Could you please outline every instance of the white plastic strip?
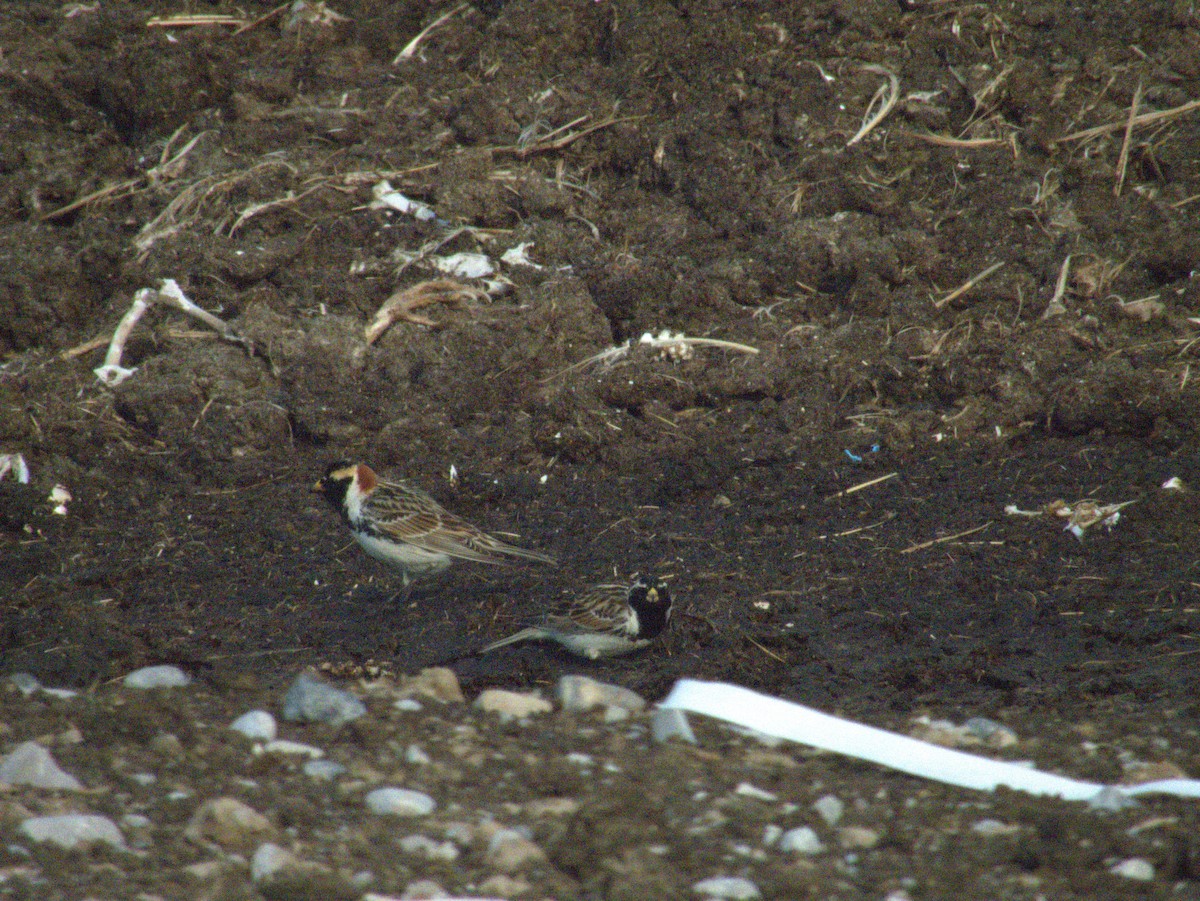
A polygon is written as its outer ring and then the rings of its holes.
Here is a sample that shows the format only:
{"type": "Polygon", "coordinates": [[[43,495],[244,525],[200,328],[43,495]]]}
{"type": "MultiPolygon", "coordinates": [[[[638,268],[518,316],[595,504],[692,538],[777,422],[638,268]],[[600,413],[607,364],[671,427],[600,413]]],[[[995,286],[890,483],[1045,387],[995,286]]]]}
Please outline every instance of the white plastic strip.
{"type": "Polygon", "coordinates": [[[979,790],[992,790],[1003,786],[1037,795],[1048,795],[1076,801],[1091,801],[1103,791],[1118,791],[1126,795],[1165,794],[1200,799],[1200,781],[1183,779],[1110,787],[1097,783],[1080,781],[927,743],[916,739],[839,718],[800,705],[733,685],[684,679],[679,681],[660,706],[706,715],[770,735],[886,766],[909,774],[952,785],[979,790]]]}

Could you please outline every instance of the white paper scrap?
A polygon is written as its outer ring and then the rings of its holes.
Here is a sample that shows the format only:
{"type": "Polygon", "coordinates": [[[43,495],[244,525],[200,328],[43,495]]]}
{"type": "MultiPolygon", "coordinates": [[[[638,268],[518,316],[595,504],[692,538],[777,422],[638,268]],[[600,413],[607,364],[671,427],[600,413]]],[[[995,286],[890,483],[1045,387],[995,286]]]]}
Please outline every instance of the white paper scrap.
{"type": "Polygon", "coordinates": [[[1200,780],[1180,779],[1110,787],[1060,776],[935,745],[912,738],[828,715],[807,707],[734,685],[681,679],[659,706],[701,714],[785,739],[875,763],[930,780],[978,790],[993,790],[1001,786],[1038,795],[1056,796],[1066,800],[1091,801],[1102,791],[1118,791],[1126,795],[1163,794],[1200,799],[1200,780]]]}

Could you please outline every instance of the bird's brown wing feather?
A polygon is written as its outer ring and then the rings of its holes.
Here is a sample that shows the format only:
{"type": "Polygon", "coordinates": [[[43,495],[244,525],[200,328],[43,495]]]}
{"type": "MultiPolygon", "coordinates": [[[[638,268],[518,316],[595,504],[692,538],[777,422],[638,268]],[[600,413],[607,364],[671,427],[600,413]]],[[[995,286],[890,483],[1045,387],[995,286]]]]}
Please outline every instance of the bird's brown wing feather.
{"type": "Polygon", "coordinates": [[[504,558],[515,556],[551,563],[556,562],[548,556],[504,543],[448,511],[422,490],[403,483],[381,482],[380,487],[370,499],[372,516],[376,517],[378,530],[396,539],[428,551],[483,563],[497,564],[506,562],[504,558]]]}
{"type": "Polygon", "coordinates": [[[548,616],[547,623],[562,631],[626,634],[629,628],[630,612],[627,605],[628,587],[623,585],[612,585],[605,584],[591,586],[571,603],[548,616]]]}

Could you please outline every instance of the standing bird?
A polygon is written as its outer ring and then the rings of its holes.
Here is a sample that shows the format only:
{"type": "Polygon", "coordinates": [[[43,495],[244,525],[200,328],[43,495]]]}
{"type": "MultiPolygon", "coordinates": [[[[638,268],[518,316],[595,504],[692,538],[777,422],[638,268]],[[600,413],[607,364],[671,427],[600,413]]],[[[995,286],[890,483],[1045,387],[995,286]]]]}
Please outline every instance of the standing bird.
{"type": "Polygon", "coordinates": [[[480,654],[525,640],[550,640],[556,642],[572,653],[592,660],[629,653],[644,647],[665,629],[670,617],[672,601],[667,584],[660,579],[652,580],[640,576],[631,585],[601,584],[590,586],[582,594],[554,612],[545,615],[539,623],[484,647],[480,654]]]}
{"type": "Polygon", "coordinates": [[[356,540],[368,554],[401,570],[405,588],[415,578],[444,571],[455,558],[500,565],[513,556],[555,565],[555,560],[547,555],[506,544],[447,511],[426,493],[403,482],[383,480],[366,464],[340,461],[331,465],[315,486],[343,516],[356,540]]]}

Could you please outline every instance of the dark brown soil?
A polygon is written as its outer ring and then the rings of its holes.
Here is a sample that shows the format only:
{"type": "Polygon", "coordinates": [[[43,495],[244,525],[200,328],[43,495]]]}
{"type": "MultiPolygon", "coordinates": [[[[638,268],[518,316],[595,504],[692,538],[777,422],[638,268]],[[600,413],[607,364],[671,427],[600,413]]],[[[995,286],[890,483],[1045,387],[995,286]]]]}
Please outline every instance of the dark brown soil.
{"type": "Polygon", "coordinates": [[[850,3],[486,0],[467,5],[397,64],[392,59],[438,13],[423,2],[336,2],[342,21],[317,23],[255,0],[188,11],[268,17],[241,32],[228,25],[150,27],[150,17],[183,12],[176,4],[7,4],[0,12],[0,354],[0,452],[25,455],[33,486],[0,481],[0,672],[30,671],[49,684],[87,686],[149,663],[174,662],[219,684],[285,685],[304,663],[404,671],[449,662],[467,688],[545,685],[579,667],[657,698],[681,675],[727,680],[887,725],[918,711],[1019,721],[1022,732],[1099,719],[1120,735],[1160,727],[1196,762],[1197,656],[1200,652],[1200,394],[1200,153],[1200,80],[1200,19],[1189,3],[850,3]],[[364,556],[311,486],[328,462],[346,456],[418,482],[466,519],[560,558],[559,568],[457,566],[400,601],[397,575],[364,556]],[[652,653],[587,665],[539,645],[471,656],[574,587],[642,570],[669,576],[678,605],[672,630],[652,653]],[[392,292],[436,275],[396,252],[500,254],[524,242],[539,267],[501,266],[512,287],[490,300],[420,308],[435,326],[399,321],[368,347],[362,331],[392,292]],[[177,312],[154,307],[135,329],[123,361],[137,372],[113,389],[92,374],[134,293],[168,278],[254,344],[249,351],[177,312]],[[1129,504],[1112,530],[1096,524],[1077,540],[1058,518],[1005,514],[1079,499],[1129,504]],[[635,342],[662,329],[753,346],[758,354],[701,346],[680,360],[635,342]],[[433,222],[369,205],[380,180],[437,211],[433,222]],[[888,73],[897,78],[897,104],[865,137],[849,146],[888,73]],[[575,364],[631,338],[635,347],[615,363],[575,364]],[[74,495],[64,518],[44,499],[57,482],[74,495]]]}

